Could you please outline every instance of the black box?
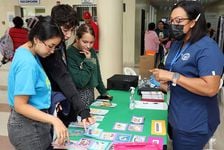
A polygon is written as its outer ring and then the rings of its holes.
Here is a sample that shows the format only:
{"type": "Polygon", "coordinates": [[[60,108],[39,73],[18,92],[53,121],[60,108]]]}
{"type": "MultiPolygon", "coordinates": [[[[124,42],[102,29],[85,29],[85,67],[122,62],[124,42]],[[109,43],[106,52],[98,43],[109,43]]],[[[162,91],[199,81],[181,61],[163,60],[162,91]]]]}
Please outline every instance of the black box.
{"type": "Polygon", "coordinates": [[[158,88],[154,88],[143,86],[145,87],[138,88],[138,92],[137,92],[140,96],[141,94],[141,92],[144,91],[162,91],[158,88]]]}
{"type": "Polygon", "coordinates": [[[110,90],[110,89],[115,90],[124,90],[128,91],[130,88],[131,87],[137,87],[138,83],[138,76],[132,75],[130,75],[116,74],[111,77],[112,78],[107,79],[107,89],[110,90]]]}

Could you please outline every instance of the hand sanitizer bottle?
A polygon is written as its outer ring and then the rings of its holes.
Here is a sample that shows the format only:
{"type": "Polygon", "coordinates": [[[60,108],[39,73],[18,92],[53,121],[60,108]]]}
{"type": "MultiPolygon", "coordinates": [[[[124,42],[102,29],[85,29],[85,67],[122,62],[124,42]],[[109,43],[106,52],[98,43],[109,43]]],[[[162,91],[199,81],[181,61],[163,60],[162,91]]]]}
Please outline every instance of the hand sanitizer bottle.
{"type": "MultiPolygon", "coordinates": [[[[139,75],[138,82],[138,87],[139,89],[143,87],[144,87],[144,82],[141,78],[141,75],[139,75]]],[[[131,89],[131,88],[130,87],[130,89],[131,89]]]]}
{"type": "Polygon", "coordinates": [[[134,98],[135,88],[134,87],[130,87],[131,93],[130,98],[130,102],[129,107],[132,111],[135,107],[135,102],[134,98]]]}

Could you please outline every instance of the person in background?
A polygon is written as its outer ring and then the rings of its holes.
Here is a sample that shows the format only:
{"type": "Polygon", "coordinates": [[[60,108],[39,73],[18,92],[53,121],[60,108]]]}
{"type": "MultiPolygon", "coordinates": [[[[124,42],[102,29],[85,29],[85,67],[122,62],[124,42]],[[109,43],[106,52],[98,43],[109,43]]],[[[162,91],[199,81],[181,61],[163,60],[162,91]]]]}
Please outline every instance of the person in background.
{"type": "Polygon", "coordinates": [[[82,101],[87,105],[85,106],[90,106],[91,104],[94,100],[95,99],[94,94],[94,88],[96,87],[102,97],[103,96],[109,98],[112,96],[108,95],[107,91],[102,81],[102,80],[98,58],[93,48],[95,37],[93,28],[90,25],[86,24],[81,24],[76,31],[75,40],[73,44],[69,46],[67,50],[68,68],[71,75],[74,83],[76,84],[81,96],[82,101]]]}
{"type": "Polygon", "coordinates": [[[92,20],[92,17],[89,11],[84,11],[83,14],[83,19],[86,25],[87,24],[91,26],[92,26],[93,30],[94,30],[95,40],[93,47],[96,53],[100,52],[99,51],[99,28],[97,24],[92,20]]]}
{"type": "Polygon", "coordinates": [[[16,149],[26,150],[35,149],[45,149],[43,150],[51,149],[52,138],[50,132],[52,124],[57,136],[57,144],[63,144],[68,137],[68,133],[67,129],[64,125],[61,120],[54,116],[49,114],[47,110],[50,106],[51,102],[51,86],[49,81],[40,63],[38,56],[43,58],[48,56],[54,53],[56,46],[60,43],[63,38],[63,34],[58,27],[50,17],[35,17],[35,24],[31,28],[28,38],[28,42],[20,46],[16,51],[10,67],[8,79],[8,100],[11,111],[8,122],[8,134],[10,141],[15,148],[16,149]],[[23,80],[25,76],[26,80],[23,80]]]}
{"type": "Polygon", "coordinates": [[[208,37],[205,17],[201,4],[197,1],[181,1],[176,3],[171,10],[170,19],[171,27],[175,40],[172,44],[165,64],[165,70],[156,68],[151,71],[155,77],[161,84],[163,89],[170,90],[170,97],[168,117],[171,130],[170,134],[173,141],[173,150],[202,150],[205,145],[215,132],[220,122],[220,118],[217,98],[217,94],[219,90],[220,80],[224,66],[224,56],[215,41],[208,37]]]}
{"type": "Polygon", "coordinates": [[[157,34],[159,38],[160,42],[159,51],[156,56],[156,65],[158,62],[159,60],[159,64],[163,59],[164,55],[164,47],[167,43],[169,39],[169,33],[168,29],[165,28],[165,23],[161,20],[160,20],[157,25],[157,29],[156,27],[155,31],[157,34]]]}
{"type": "Polygon", "coordinates": [[[28,30],[25,28],[23,28],[24,23],[22,18],[18,16],[14,17],[12,21],[13,21],[14,27],[10,28],[9,30],[9,34],[12,39],[14,48],[14,51],[21,45],[27,42],[28,40],[28,30]]]}
{"type": "MultiPolygon", "coordinates": [[[[158,53],[160,41],[157,34],[156,35],[155,28],[155,23],[151,22],[153,23],[149,23],[148,26],[148,30],[146,31],[145,32],[144,38],[145,42],[144,40],[145,44],[145,53],[146,55],[148,50],[151,51],[155,51],[153,52],[158,53]]],[[[156,61],[155,64],[156,66],[156,61]]]]}
{"type": "Polygon", "coordinates": [[[64,114],[62,110],[58,112],[58,117],[62,120],[65,125],[68,126],[70,122],[75,121],[76,121],[77,115],[81,116],[82,120],[83,123],[88,124],[86,125],[91,124],[95,122],[93,118],[90,115],[90,111],[89,107],[86,107],[84,103],[81,101],[80,96],[76,88],[76,86],[73,82],[71,77],[67,69],[66,50],[66,48],[65,41],[69,39],[74,31],[77,24],[76,16],[76,12],[74,10],[70,5],[64,4],[59,4],[61,5],[57,5],[52,8],[51,15],[53,19],[61,29],[64,35],[64,39],[61,43],[57,48],[57,51],[53,54],[45,58],[40,58],[41,63],[50,80],[52,86],[52,90],[56,93],[58,92],[63,93],[67,100],[71,105],[69,112],[69,114],[64,114]]]}
{"type": "Polygon", "coordinates": [[[209,22],[207,22],[206,26],[207,24],[207,31],[208,35],[210,38],[214,38],[215,34],[215,30],[211,27],[211,23],[209,22]]]}
{"type": "Polygon", "coordinates": [[[28,41],[28,30],[25,28],[23,28],[23,23],[24,25],[22,18],[18,16],[17,16],[13,18],[13,21],[14,27],[9,28],[8,33],[11,38],[12,44],[10,44],[12,47],[12,52],[9,59],[8,57],[7,57],[3,55],[1,62],[3,64],[5,64],[13,59],[13,56],[16,49],[21,45],[28,41]]]}

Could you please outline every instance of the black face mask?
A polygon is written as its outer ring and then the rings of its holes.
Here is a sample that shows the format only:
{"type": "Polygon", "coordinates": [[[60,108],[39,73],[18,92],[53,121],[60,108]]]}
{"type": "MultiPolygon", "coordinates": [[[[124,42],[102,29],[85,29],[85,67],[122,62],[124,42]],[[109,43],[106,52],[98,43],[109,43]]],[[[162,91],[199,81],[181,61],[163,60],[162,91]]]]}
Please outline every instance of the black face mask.
{"type": "Polygon", "coordinates": [[[181,41],[179,40],[183,40],[186,34],[183,32],[184,25],[177,25],[171,24],[171,30],[173,35],[175,39],[181,41]]]}

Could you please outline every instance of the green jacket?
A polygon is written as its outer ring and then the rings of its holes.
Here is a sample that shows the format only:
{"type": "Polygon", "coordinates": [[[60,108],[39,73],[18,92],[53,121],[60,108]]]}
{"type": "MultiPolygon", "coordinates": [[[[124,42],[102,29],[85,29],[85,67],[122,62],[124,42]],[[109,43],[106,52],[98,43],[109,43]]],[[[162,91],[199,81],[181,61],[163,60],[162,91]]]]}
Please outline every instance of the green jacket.
{"type": "Polygon", "coordinates": [[[72,77],[73,81],[76,85],[78,89],[89,88],[95,88],[95,86],[101,95],[106,95],[107,93],[106,89],[102,81],[102,77],[101,76],[99,62],[96,54],[94,50],[95,49],[90,49],[92,59],[87,59],[84,54],[80,53],[80,50],[79,50],[72,45],[70,45],[67,50],[67,57],[68,69],[72,77]]]}

